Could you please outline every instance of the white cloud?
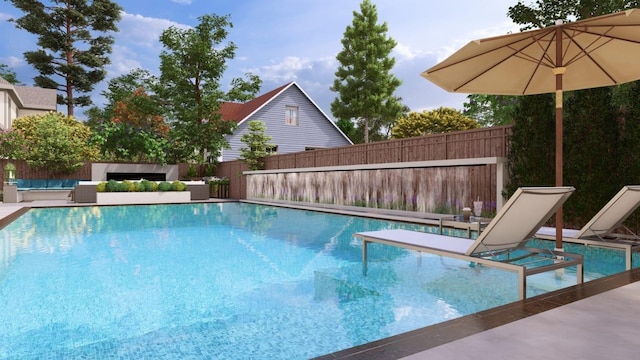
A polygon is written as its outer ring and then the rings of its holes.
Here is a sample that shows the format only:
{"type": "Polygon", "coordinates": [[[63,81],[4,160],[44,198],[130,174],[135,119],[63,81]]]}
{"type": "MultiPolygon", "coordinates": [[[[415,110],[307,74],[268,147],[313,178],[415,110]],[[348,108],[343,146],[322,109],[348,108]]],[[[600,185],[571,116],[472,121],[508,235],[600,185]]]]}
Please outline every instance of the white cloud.
{"type": "Polygon", "coordinates": [[[182,24],[169,20],[160,18],[146,17],[142,15],[123,12],[121,21],[118,25],[120,30],[116,35],[116,43],[130,43],[151,48],[159,46],[159,38],[164,30],[172,26],[183,29],[191,28],[187,25],[182,24]]]}
{"type": "Polygon", "coordinates": [[[108,67],[108,73],[110,78],[119,76],[124,74],[136,68],[144,68],[140,61],[136,59],[136,53],[130,49],[126,47],[115,45],[113,49],[112,53],[110,57],[111,63],[108,67]]]}
{"type": "Polygon", "coordinates": [[[307,59],[303,59],[293,56],[286,57],[279,62],[251,69],[248,69],[248,71],[259,75],[263,81],[283,82],[284,83],[295,80],[299,72],[305,69],[311,69],[313,64],[307,59]]]}
{"type": "Polygon", "coordinates": [[[0,12],[0,21],[7,21],[13,17],[14,16],[8,15],[10,14],[0,12]]]}
{"type": "Polygon", "coordinates": [[[192,0],[172,0],[170,1],[178,4],[182,4],[189,5],[192,3],[192,0]]]}
{"type": "Polygon", "coordinates": [[[9,67],[14,68],[22,66],[26,64],[26,63],[23,59],[13,56],[7,56],[9,57],[4,57],[0,58],[0,63],[7,65],[9,67]]]}

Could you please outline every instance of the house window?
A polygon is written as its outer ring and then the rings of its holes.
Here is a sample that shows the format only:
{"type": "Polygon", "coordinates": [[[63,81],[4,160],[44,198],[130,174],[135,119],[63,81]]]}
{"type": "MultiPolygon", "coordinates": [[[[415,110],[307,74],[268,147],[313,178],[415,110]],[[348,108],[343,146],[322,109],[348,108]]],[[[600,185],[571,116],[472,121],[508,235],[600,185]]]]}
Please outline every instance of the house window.
{"type": "Polygon", "coordinates": [[[277,154],[278,150],[278,146],[277,145],[273,145],[273,146],[267,148],[266,150],[269,155],[273,155],[277,154]]]}
{"type": "Polygon", "coordinates": [[[296,106],[286,106],[285,109],[285,123],[288,125],[292,125],[297,126],[298,124],[298,107],[296,106]]]}

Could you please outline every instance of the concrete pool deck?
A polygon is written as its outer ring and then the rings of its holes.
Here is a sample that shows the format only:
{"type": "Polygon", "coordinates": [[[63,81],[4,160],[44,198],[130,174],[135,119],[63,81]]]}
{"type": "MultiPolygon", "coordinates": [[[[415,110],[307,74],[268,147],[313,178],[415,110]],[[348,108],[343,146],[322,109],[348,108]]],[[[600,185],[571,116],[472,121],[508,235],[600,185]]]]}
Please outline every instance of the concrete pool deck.
{"type": "MultiPolygon", "coordinates": [[[[640,302],[640,268],[591,281],[477,313],[323,356],[316,358],[321,360],[336,359],[399,359],[410,360],[433,359],[554,359],[565,357],[574,359],[635,358],[637,351],[637,339],[639,334],[640,312],[634,311],[640,302]]],[[[37,201],[26,203],[8,204],[0,203],[0,226],[4,226],[29,208],[44,207],[79,206],[69,201],[37,201]]],[[[233,201],[212,199],[206,202],[233,201]]],[[[80,206],[91,206],[96,204],[83,204],[80,206]]]]}

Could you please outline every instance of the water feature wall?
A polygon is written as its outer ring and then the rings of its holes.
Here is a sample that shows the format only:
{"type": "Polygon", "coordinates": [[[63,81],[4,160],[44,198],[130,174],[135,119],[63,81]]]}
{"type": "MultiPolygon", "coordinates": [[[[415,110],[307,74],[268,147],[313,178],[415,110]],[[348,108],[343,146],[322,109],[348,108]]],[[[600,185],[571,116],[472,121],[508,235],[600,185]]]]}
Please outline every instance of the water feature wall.
{"type": "MultiPolygon", "coordinates": [[[[289,171],[247,172],[247,200],[271,200],[367,207],[373,208],[438,213],[459,213],[463,207],[471,205],[478,195],[473,193],[472,181],[477,177],[474,172],[478,165],[462,165],[458,166],[446,166],[362,169],[350,169],[337,167],[331,171],[324,169],[290,169],[289,171]]],[[[488,214],[494,212],[502,203],[493,199],[483,199],[485,203],[483,210],[488,214]]],[[[502,182],[499,181],[497,195],[501,193],[502,182]]]]}

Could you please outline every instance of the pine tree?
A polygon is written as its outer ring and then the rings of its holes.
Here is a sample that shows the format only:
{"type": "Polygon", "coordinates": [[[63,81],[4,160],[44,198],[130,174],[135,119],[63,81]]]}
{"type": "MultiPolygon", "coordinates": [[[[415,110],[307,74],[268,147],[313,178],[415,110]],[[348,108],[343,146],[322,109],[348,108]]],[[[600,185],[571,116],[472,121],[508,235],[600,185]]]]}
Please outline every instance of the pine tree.
{"type": "Polygon", "coordinates": [[[386,35],[388,28],[386,23],[378,24],[377,8],[368,0],[364,0],[360,5],[361,13],[353,12],[353,23],[346,28],[342,41],[343,49],[336,57],[340,64],[331,90],[338,93],[338,97],[331,103],[331,110],[334,116],[342,121],[355,119],[364,131],[364,143],[369,142],[369,129],[390,129],[402,112],[403,107],[398,98],[394,96],[395,90],[401,85],[401,81],[389,72],[395,64],[395,59],[389,55],[397,43],[386,35]]]}
{"type": "Polygon", "coordinates": [[[25,59],[41,74],[34,78],[35,85],[46,88],[56,89],[65,95],[58,95],[58,104],[67,104],[67,115],[74,115],[74,106],[89,106],[92,102],[88,95],[77,96],[76,93],[85,94],[91,92],[97,83],[103,80],[106,75],[105,66],[110,63],[109,56],[114,39],[106,33],[118,30],[116,24],[120,19],[122,8],[115,2],[108,0],[55,0],[45,1],[23,0],[10,0],[13,5],[24,12],[23,16],[14,20],[16,27],[27,31],[37,36],[38,50],[25,52],[25,59]]]}
{"type": "Polygon", "coordinates": [[[253,120],[248,123],[248,132],[242,135],[241,141],[248,146],[240,149],[240,158],[246,162],[250,170],[260,170],[264,168],[263,158],[271,153],[270,149],[274,147],[269,142],[273,139],[265,134],[266,128],[263,121],[253,120]]]}

